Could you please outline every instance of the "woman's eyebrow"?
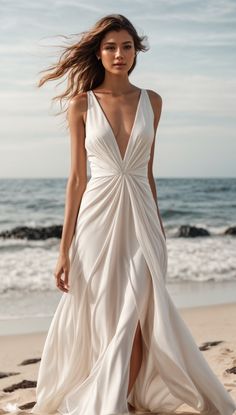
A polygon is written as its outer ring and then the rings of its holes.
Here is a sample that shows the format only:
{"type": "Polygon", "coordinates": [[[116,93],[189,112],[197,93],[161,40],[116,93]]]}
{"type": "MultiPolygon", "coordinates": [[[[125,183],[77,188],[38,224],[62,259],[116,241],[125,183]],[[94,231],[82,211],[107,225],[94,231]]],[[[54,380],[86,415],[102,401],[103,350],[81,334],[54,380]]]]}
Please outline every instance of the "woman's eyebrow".
{"type": "MultiPolygon", "coordinates": [[[[108,42],[104,42],[104,45],[108,44],[111,45],[115,45],[116,43],[115,42],[107,41],[108,42]]],[[[132,43],[132,42],[128,40],[129,41],[125,41],[121,43],[123,44],[132,43]]]]}

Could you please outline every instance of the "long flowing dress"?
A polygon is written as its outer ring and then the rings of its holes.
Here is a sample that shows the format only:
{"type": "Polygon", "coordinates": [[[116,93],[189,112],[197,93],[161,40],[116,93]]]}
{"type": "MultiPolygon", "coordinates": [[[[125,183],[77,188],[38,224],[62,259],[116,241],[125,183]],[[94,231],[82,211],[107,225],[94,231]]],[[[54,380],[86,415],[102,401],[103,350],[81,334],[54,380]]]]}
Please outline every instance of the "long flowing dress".
{"type": "Polygon", "coordinates": [[[147,170],[151,147],[154,137],[154,115],[147,90],[141,89],[134,121],[123,159],[112,128],[93,90],[87,92],[88,103],[85,144],[91,171],[91,177],[82,198],[70,251],[71,266],[69,276],[70,288],[68,293],[63,293],[54,315],[46,338],[39,369],[36,392],[36,403],[30,413],[47,414],[57,412],[64,415],[107,415],[128,413],[128,402],[136,408],[137,413],[171,413],[185,402],[203,415],[232,415],[236,408],[236,404],[208,364],[173,302],[166,288],[167,260],[167,247],[161,228],[153,195],[148,181],[147,170]],[[138,320],[141,327],[143,342],[143,353],[142,364],[134,385],[127,397],[131,351],[138,320]]]}

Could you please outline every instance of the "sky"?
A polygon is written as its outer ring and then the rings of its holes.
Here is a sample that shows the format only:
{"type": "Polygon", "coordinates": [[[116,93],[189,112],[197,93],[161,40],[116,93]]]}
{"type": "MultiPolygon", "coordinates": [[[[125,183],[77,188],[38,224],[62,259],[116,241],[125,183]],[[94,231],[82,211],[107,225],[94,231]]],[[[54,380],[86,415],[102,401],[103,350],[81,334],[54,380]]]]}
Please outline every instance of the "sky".
{"type": "Polygon", "coordinates": [[[64,89],[56,84],[60,81],[49,82],[39,89],[36,85],[41,76],[40,71],[55,63],[59,58],[60,50],[57,46],[63,42],[59,35],[79,34],[93,26],[95,22],[106,14],[117,13],[125,15],[135,26],[140,35],[148,35],[149,51],[138,55],[138,63],[129,80],[140,88],[152,89],[161,95],[163,103],[162,112],[156,136],[153,172],[155,177],[236,177],[236,0],[134,0],[130,1],[84,0],[0,0],[0,109],[1,113],[0,132],[0,178],[42,177],[67,177],[70,169],[70,139],[64,115],[55,116],[60,107],[52,104],[52,98],[64,89]]]}

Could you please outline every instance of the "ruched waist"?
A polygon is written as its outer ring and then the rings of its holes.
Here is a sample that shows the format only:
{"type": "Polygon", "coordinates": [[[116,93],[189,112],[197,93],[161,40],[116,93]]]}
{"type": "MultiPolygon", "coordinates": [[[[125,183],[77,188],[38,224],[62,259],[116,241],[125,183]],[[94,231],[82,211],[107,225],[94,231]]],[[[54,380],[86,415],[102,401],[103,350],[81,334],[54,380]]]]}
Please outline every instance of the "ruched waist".
{"type": "Polygon", "coordinates": [[[137,168],[137,167],[133,168],[121,165],[122,166],[113,167],[109,166],[109,168],[105,168],[94,164],[90,164],[91,176],[92,177],[100,177],[121,176],[138,176],[147,177],[147,168],[146,166],[137,168]]]}

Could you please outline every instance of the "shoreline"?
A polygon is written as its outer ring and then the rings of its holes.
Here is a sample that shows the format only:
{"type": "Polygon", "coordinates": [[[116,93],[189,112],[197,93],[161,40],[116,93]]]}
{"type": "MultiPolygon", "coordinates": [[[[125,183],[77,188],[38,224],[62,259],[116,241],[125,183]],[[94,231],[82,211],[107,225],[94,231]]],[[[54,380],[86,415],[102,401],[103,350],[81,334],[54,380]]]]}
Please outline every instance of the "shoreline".
{"type": "MultiPolygon", "coordinates": [[[[228,319],[228,326],[230,323],[230,317],[231,319],[230,310],[232,313],[233,320],[236,316],[236,301],[234,302],[230,302],[218,304],[202,305],[195,306],[189,307],[177,307],[180,314],[186,321],[191,327],[192,318],[194,318],[194,325],[197,325],[197,321],[195,321],[196,318],[202,317],[207,313],[208,320],[210,319],[214,326],[215,312],[219,312],[221,309],[221,319],[228,319]]],[[[46,336],[48,329],[45,324],[50,325],[53,315],[52,316],[34,317],[13,318],[4,320],[0,320],[0,326],[4,321],[6,324],[12,321],[13,322],[19,325],[20,321],[24,323],[28,322],[33,325],[36,322],[42,322],[38,326],[34,326],[35,331],[23,332],[16,332],[9,334],[4,334],[0,331],[0,342],[7,338],[11,339],[16,338],[25,337],[46,336]]],[[[233,336],[229,336],[232,340],[236,340],[234,331],[232,331],[231,334],[233,336]]],[[[202,327],[204,324],[204,320],[200,319],[199,324],[202,327]]],[[[31,325],[30,328],[34,328],[31,325]]],[[[201,336],[199,331],[199,336],[201,336]]],[[[19,331],[20,329],[18,325],[19,331]]],[[[235,381],[236,384],[236,378],[235,381]]]]}
{"type": "MultiPolygon", "coordinates": [[[[65,294],[58,290],[57,291],[45,292],[27,293],[15,298],[10,297],[1,299],[0,309],[3,313],[0,313],[0,336],[36,333],[42,333],[48,330],[54,314],[62,296],[65,294]],[[8,310],[8,314],[4,316],[3,311],[8,310]],[[15,309],[17,309],[18,315],[15,315],[15,309]]],[[[221,305],[235,304],[236,281],[227,281],[215,283],[214,281],[202,282],[184,281],[180,283],[167,283],[166,287],[176,307],[180,310],[221,305]]]]}

